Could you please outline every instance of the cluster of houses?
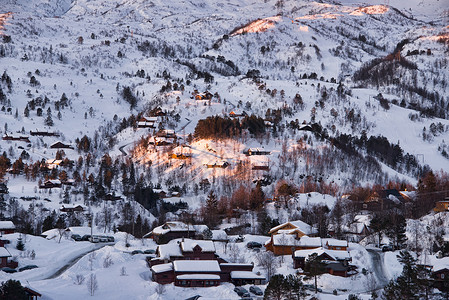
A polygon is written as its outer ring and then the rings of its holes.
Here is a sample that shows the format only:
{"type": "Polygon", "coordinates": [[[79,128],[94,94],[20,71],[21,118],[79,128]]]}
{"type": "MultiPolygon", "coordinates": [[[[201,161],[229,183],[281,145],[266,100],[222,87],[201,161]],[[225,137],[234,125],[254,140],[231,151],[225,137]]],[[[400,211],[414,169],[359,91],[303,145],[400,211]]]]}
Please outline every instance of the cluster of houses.
{"type": "Polygon", "coordinates": [[[210,240],[201,240],[183,239],[177,243],[172,243],[158,246],[157,251],[157,256],[154,258],[148,258],[147,262],[151,270],[154,281],[163,284],[173,283],[177,286],[188,287],[204,287],[220,285],[221,282],[231,282],[236,285],[253,284],[261,284],[266,280],[264,276],[253,272],[254,264],[234,263],[230,263],[221,258],[217,255],[214,242],[210,240]]]}
{"type": "Polygon", "coordinates": [[[339,240],[331,238],[326,239],[318,237],[312,237],[318,233],[315,228],[299,220],[284,223],[272,228],[269,232],[271,236],[269,240],[264,244],[268,251],[272,251],[276,255],[292,255],[294,269],[304,269],[306,262],[310,255],[316,253],[319,259],[325,263],[325,267],[328,273],[333,275],[346,277],[356,273],[355,267],[348,264],[352,260],[348,248],[348,242],[345,240],[339,240]]]}
{"type": "MultiPolygon", "coordinates": [[[[7,268],[12,268],[14,269],[18,267],[18,262],[13,260],[12,256],[9,252],[5,247],[5,244],[9,244],[9,240],[5,240],[0,238],[0,268],[9,267],[7,268]]],[[[0,233],[2,237],[5,234],[10,234],[15,232],[15,226],[13,222],[11,221],[0,221],[0,233]]]]}

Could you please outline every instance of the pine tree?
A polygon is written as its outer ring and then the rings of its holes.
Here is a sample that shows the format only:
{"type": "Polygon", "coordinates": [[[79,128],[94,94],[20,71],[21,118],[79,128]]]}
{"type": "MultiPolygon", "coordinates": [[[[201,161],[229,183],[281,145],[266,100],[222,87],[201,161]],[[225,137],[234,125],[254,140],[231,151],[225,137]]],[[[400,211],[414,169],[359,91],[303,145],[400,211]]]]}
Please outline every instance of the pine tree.
{"type": "Polygon", "coordinates": [[[51,110],[50,106],[47,111],[47,116],[44,122],[46,126],[53,126],[54,124],[52,117],[51,110]]]}
{"type": "Polygon", "coordinates": [[[29,299],[23,287],[20,282],[21,281],[10,279],[5,282],[2,282],[0,289],[0,300],[25,300],[29,299]]]}
{"type": "Polygon", "coordinates": [[[405,236],[406,228],[406,221],[404,216],[397,213],[396,213],[392,215],[391,214],[390,222],[390,226],[387,228],[386,233],[387,235],[393,242],[395,249],[402,249],[404,246],[407,239],[406,234],[405,236]]]}
{"type": "Polygon", "coordinates": [[[280,274],[275,274],[277,275],[272,276],[267,287],[265,291],[264,298],[266,300],[280,300],[284,299],[284,297],[286,290],[286,285],[284,275],[280,274]]]}
{"type": "Polygon", "coordinates": [[[313,277],[315,282],[315,292],[319,291],[318,290],[317,283],[317,277],[322,274],[325,273],[325,265],[321,260],[317,254],[318,253],[314,253],[310,255],[306,261],[304,270],[307,275],[307,277],[313,277]]]}

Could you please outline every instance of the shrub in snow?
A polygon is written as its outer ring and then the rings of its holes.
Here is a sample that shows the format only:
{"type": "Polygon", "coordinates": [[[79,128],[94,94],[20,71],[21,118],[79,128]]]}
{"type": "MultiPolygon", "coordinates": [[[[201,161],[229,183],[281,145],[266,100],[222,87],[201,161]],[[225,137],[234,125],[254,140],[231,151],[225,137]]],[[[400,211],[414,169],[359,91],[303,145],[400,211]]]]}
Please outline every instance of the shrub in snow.
{"type": "Polygon", "coordinates": [[[84,283],[85,279],[85,277],[83,275],[79,274],[78,273],[75,277],[74,282],[74,284],[78,285],[82,285],[84,283]]]}
{"type": "Polygon", "coordinates": [[[109,253],[104,259],[103,262],[103,267],[105,268],[109,268],[112,264],[113,266],[113,262],[111,257],[109,253]]]}
{"type": "Polygon", "coordinates": [[[126,272],[126,268],[123,266],[120,270],[120,276],[125,276],[128,274],[126,272]]]}
{"type": "Polygon", "coordinates": [[[157,294],[161,295],[165,293],[165,286],[162,284],[158,284],[158,285],[155,290],[157,294]]]}
{"type": "Polygon", "coordinates": [[[16,245],[16,249],[22,251],[24,250],[24,246],[25,247],[23,242],[21,238],[19,238],[16,245]]]}

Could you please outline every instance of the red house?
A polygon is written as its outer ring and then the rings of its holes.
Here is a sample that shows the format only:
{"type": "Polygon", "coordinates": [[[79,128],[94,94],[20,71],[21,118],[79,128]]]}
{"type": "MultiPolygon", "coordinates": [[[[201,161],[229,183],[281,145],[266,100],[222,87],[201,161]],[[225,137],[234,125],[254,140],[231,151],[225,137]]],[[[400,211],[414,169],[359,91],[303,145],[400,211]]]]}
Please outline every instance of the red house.
{"type": "Polygon", "coordinates": [[[10,234],[15,232],[15,226],[13,222],[11,221],[0,221],[0,233],[1,235],[6,234],[10,234]]]}
{"type": "Polygon", "coordinates": [[[12,260],[11,258],[12,256],[6,248],[2,247],[0,247],[0,268],[6,267],[13,268],[17,268],[18,264],[18,262],[12,260]]]}

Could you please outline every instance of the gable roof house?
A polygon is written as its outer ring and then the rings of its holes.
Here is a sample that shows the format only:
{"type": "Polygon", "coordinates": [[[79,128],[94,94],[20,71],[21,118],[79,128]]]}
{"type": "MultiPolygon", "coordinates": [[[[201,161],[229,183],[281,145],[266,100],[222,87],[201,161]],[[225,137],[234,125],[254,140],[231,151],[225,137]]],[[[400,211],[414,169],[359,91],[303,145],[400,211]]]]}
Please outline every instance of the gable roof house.
{"type": "Polygon", "coordinates": [[[195,226],[178,221],[169,221],[160,226],[154,228],[151,232],[144,235],[144,238],[152,238],[156,243],[160,244],[164,244],[169,242],[170,240],[178,238],[192,238],[196,236],[197,232],[195,226]]]}
{"type": "Polygon", "coordinates": [[[13,222],[11,221],[0,221],[0,233],[1,235],[5,234],[9,234],[14,233],[16,228],[13,222]]]}
{"type": "Polygon", "coordinates": [[[70,145],[62,143],[62,142],[59,141],[55,143],[50,146],[51,149],[74,149],[74,147],[70,145]]]}
{"type": "Polygon", "coordinates": [[[388,189],[386,190],[374,191],[369,198],[364,201],[361,205],[362,205],[361,209],[365,210],[374,211],[382,211],[402,206],[406,204],[410,199],[406,200],[402,194],[396,189],[388,189]]]}
{"type": "MultiPolygon", "coordinates": [[[[300,239],[304,236],[314,235],[318,233],[318,231],[310,225],[302,221],[298,220],[296,221],[290,221],[279,225],[272,228],[269,232],[271,236],[270,240],[266,242],[265,246],[268,251],[272,251],[276,255],[291,255],[294,250],[302,249],[300,243],[300,239]]],[[[303,247],[313,247],[303,244],[302,248],[303,247]]],[[[321,242],[319,245],[314,247],[318,247],[321,246],[321,242]]],[[[305,241],[308,239],[304,239],[304,243],[305,241]]]]}

